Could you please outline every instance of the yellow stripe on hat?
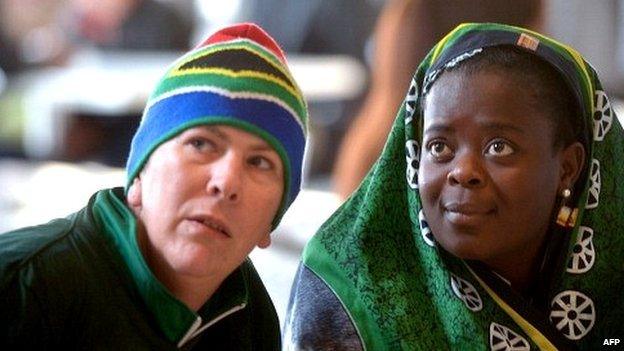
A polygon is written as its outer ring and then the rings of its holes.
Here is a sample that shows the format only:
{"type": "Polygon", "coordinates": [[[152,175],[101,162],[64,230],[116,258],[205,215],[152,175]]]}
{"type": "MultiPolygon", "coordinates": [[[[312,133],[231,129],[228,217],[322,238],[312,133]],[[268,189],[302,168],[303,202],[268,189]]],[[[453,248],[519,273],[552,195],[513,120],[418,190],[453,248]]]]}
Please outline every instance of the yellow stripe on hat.
{"type": "Polygon", "coordinates": [[[272,75],[257,71],[249,70],[244,70],[236,71],[219,67],[211,67],[207,68],[191,68],[183,70],[179,70],[177,69],[171,72],[170,77],[178,77],[188,75],[212,73],[213,74],[218,74],[234,78],[255,78],[265,80],[279,85],[290,93],[303,105],[302,96],[288,83],[272,75]]]}

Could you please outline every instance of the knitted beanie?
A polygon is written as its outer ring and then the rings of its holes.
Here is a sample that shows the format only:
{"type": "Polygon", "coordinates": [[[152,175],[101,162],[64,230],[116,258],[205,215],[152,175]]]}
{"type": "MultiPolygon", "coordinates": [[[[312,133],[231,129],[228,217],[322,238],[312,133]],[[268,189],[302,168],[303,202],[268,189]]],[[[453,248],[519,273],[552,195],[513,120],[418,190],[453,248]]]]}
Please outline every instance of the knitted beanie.
{"type": "Polygon", "coordinates": [[[199,125],[216,124],[233,126],[260,137],[273,147],[279,155],[284,166],[284,189],[279,210],[273,222],[273,228],[277,225],[284,213],[299,193],[301,185],[303,156],[306,141],[308,112],[306,103],[287,66],[284,54],[276,42],[262,29],[255,24],[245,23],[227,27],[216,32],[195,48],[173,63],[159,82],[149,98],[139,127],[133,138],[127,165],[127,190],[141,170],[153,151],[161,144],[188,129],[199,125]]]}

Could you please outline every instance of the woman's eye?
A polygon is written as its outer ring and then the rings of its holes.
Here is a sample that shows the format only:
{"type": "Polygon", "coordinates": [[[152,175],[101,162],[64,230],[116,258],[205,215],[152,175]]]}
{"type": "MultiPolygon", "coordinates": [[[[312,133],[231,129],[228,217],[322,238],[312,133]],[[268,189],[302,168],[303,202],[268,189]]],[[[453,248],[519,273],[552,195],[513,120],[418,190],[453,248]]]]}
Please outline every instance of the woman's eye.
{"type": "Polygon", "coordinates": [[[253,166],[262,170],[269,170],[273,169],[273,164],[268,158],[260,156],[254,156],[249,159],[249,164],[253,166]]]}
{"type": "Polygon", "coordinates": [[[495,156],[507,156],[513,154],[515,151],[513,147],[508,143],[504,141],[496,141],[492,143],[487,147],[486,153],[495,156]]]}
{"type": "Polygon", "coordinates": [[[449,146],[443,142],[437,141],[429,144],[429,153],[436,158],[442,159],[452,157],[453,153],[453,152],[449,146]]]}

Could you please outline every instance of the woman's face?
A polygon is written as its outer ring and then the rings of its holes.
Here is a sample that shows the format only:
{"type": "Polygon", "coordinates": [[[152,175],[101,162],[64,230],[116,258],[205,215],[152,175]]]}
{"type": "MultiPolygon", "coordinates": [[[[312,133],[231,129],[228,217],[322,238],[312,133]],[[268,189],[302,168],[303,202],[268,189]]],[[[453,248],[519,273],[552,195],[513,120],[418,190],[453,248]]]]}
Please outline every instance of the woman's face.
{"type": "Polygon", "coordinates": [[[428,93],[424,107],[424,126],[419,173],[419,187],[425,216],[438,243],[446,250],[460,258],[480,260],[503,275],[519,266],[531,265],[539,250],[551,221],[558,191],[567,187],[566,169],[563,152],[554,149],[553,128],[546,113],[542,111],[528,88],[495,71],[484,71],[468,75],[452,71],[443,74],[428,93]]]}

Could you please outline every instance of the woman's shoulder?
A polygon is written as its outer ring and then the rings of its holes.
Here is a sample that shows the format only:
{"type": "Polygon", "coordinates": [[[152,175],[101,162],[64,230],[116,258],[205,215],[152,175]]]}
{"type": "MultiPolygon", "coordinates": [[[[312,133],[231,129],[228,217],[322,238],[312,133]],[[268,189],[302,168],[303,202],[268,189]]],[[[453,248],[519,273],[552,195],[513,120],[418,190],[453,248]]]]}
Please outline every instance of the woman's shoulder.
{"type": "Polygon", "coordinates": [[[301,264],[297,272],[293,285],[285,323],[283,344],[285,349],[363,350],[356,328],[343,305],[336,295],[324,281],[305,265],[301,264]]]}

